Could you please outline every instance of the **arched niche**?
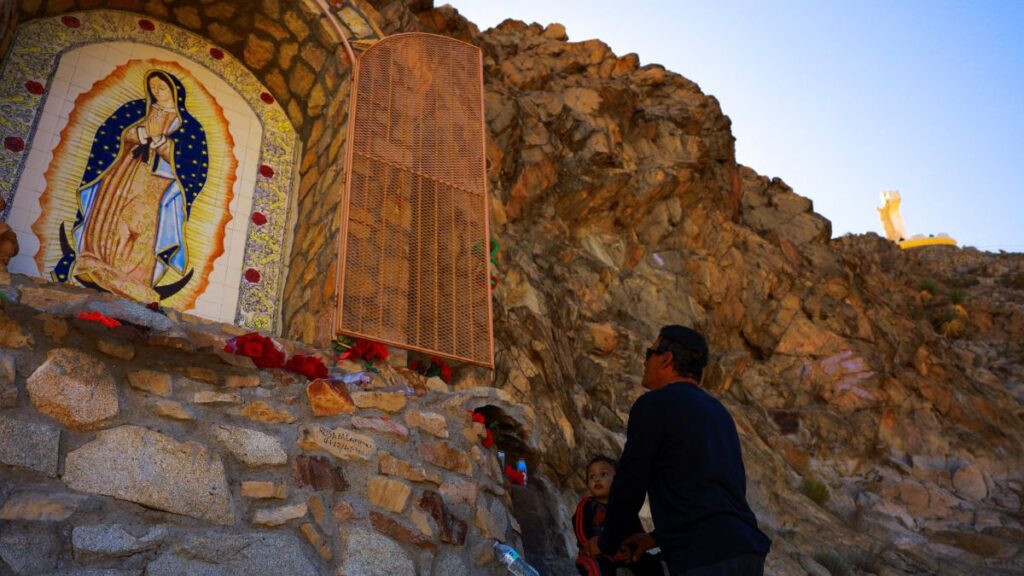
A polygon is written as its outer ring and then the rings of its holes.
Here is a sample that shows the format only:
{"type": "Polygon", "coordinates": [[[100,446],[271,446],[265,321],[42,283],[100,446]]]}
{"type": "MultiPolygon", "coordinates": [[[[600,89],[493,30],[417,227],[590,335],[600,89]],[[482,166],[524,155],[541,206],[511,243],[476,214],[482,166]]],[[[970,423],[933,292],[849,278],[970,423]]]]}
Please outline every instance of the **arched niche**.
{"type": "Polygon", "coordinates": [[[276,99],[242,62],[196,34],[166,23],[116,11],[91,11],[32,20],[19,25],[0,80],[0,105],[7,123],[3,126],[5,149],[0,156],[0,194],[8,205],[2,216],[17,232],[23,250],[11,264],[11,271],[100,288],[141,301],[153,300],[209,319],[267,330],[277,329],[286,263],[299,142],[294,126],[276,99]],[[160,107],[149,84],[155,73],[176,96],[160,107]],[[132,137],[142,124],[153,133],[140,138],[160,146],[141,146],[132,137]],[[129,168],[130,158],[145,147],[145,168],[129,168]],[[165,297],[166,289],[182,286],[165,297]]]}

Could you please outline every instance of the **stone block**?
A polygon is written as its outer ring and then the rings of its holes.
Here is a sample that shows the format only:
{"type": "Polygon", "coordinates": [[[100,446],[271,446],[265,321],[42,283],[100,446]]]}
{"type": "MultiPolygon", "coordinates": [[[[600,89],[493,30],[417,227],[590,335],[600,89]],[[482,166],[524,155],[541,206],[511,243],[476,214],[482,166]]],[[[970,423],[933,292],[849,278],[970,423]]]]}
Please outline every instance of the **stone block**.
{"type": "Polygon", "coordinates": [[[253,515],[252,523],[257,526],[264,527],[274,527],[282,525],[292,520],[304,517],[307,513],[308,509],[304,502],[280,507],[256,510],[253,515]]]}
{"type": "Polygon", "coordinates": [[[77,350],[66,348],[51,349],[45,362],[28,378],[26,389],[34,406],[37,410],[54,418],[67,428],[77,431],[85,431],[95,429],[118,414],[119,408],[115,382],[107,366],[91,356],[77,350]]]}
{"type": "Polygon", "coordinates": [[[0,566],[13,570],[13,574],[20,575],[52,574],[59,558],[61,543],[56,534],[49,530],[24,530],[14,525],[5,526],[0,522],[0,566]]]}
{"type": "Polygon", "coordinates": [[[213,391],[200,391],[193,394],[191,398],[191,402],[197,404],[240,404],[242,400],[241,396],[236,393],[225,393],[213,391]]]}
{"type": "Polygon", "coordinates": [[[376,444],[373,438],[353,432],[344,428],[328,428],[321,426],[300,427],[300,437],[298,444],[305,449],[323,449],[335,456],[347,460],[355,459],[360,460],[369,460],[376,451],[376,444]]]}
{"type": "Polygon", "coordinates": [[[433,538],[435,534],[435,531],[430,521],[430,517],[422,510],[418,508],[412,508],[410,512],[410,519],[420,533],[429,538],[433,538]]]}
{"type": "Polygon", "coordinates": [[[331,510],[332,517],[339,523],[345,523],[358,515],[355,510],[347,501],[338,501],[331,510]]]}
{"type": "Polygon", "coordinates": [[[172,391],[172,377],[168,373],[150,370],[139,370],[128,374],[128,380],[130,385],[134,388],[155,394],[161,396],[167,397],[171,395],[172,391]]]}
{"type": "Polygon", "coordinates": [[[283,499],[287,498],[288,490],[288,485],[265,481],[242,481],[240,492],[243,497],[263,499],[283,499]]]}
{"type": "Polygon", "coordinates": [[[440,474],[431,470],[427,470],[424,466],[408,462],[395,457],[384,451],[379,452],[379,473],[391,476],[397,476],[413,482],[421,482],[428,481],[438,485],[442,482],[442,478],[440,474]]]}
{"type": "Polygon", "coordinates": [[[100,352],[119,359],[126,360],[132,360],[135,356],[136,352],[134,346],[130,343],[118,340],[98,339],[97,346],[100,352]]]}
{"type": "Polygon", "coordinates": [[[411,488],[408,484],[382,476],[375,476],[368,479],[367,488],[368,499],[373,504],[379,506],[396,513],[402,512],[411,493],[411,488]]]}
{"type": "Polygon", "coordinates": [[[322,528],[326,529],[326,509],[323,496],[319,494],[312,494],[307,500],[307,505],[311,515],[316,523],[322,528]]]}
{"type": "Polygon", "coordinates": [[[226,377],[225,382],[225,387],[230,388],[247,388],[258,387],[260,384],[260,379],[258,375],[241,375],[231,374],[226,377]]]}
{"type": "Polygon", "coordinates": [[[24,332],[19,324],[14,320],[8,317],[4,311],[0,309],[0,348],[11,348],[15,349],[34,346],[34,340],[31,335],[24,332]]]}
{"type": "Polygon", "coordinates": [[[291,423],[295,421],[295,416],[284,407],[276,407],[264,401],[255,401],[245,405],[239,412],[242,416],[255,421],[270,424],[291,423]]]}
{"type": "Polygon", "coordinates": [[[15,520],[49,522],[60,522],[68,519],[86,499],[84,495],[68,493],[20,492],[11,496],[0,509],[0,520],[15,520]]]}
{"type": "Polygon", "coordinates": [[[180,403],[170,400],[163,400],[155,402],[152,406],[153,410],[157,415],[175,420],[184,421],[189,421],[194,420],[194,416],[185,408],[180,403]]]}
{"type": "Polygon", "coordinates": [[[248,466],[282,465],[287,463],[287,456],[280,441],[276,437],[256,430],[226,425],[218,425],[213,428],[213,435],[221,444],[226,449],[242,462],[248,466]]]}
{"type": "Polygon", "coordinates": [[[69,453],[66,458],[64,481],[72,488],[79,491],[110,496],[166,511],[198,518],[217,524],[234,525],[234,513],[223,465],[219,458],[205,446],[192,442],[179,442],[168,436],[139,426],[127,425],[98,433],[94,440],[69,453]]]}
{"type": "Polygon", "coordinates": [[[418,547],[436,549],[437,545],[432,541],[424,536],[416,530],[407,526],[400,522],[376,511],[369,511],[369,518],[372,526],[379,532],[393,538],[398,541],[412,544],[418,547]]]}
{"type": "Polygon", "coordinates": [[[467,475],[472,475],[472,465],[468,455],[464,452],[443,444],[424,443],[420,445],[419,452],[421,458],[428,462],[447,469],[467,475]]]}
{"type": "Polygon", "coordinates": [[[422,494],[417,505],[433,518],[439,529],[441,541],[458,546],[464,545],[468,529],[467,523],[449,511],[440,493],[426,489],[422,494]]]}
{"type": "Polygon", "coordinates": [[[314,416],[331,416],[343,413],[349,413],[355,411],[356,407],[349,393],[344,384],[336,384],[327,379],[315,379],[307,385],[306,391],[314,416]]]}
{"type": "Polygon", "coordinates": [[[347,552],[344,562],[336,572],[336,576],[392,576],[416,573],[415,563],[406,551],[395,541],[379,533],[362,528],[352,527],[347,532],[347,552]]]}
{"type": "Polygon", "coordinates": [[[8,352],[0,350],[0,408],[11,408],[17,406],[18,394],[18,388],[16,384],[16,365],[14,356],[8,352]]]}
{"type": "Polygon", "coordinates": [[[219,377],[216,371],[211,369],[194,366],[190,366],[185,369],[185,375],[191,379],[212,384],[219,384],[219,377]]]}
{"type": "Polygon", "coordinates": [[[267,574],[294,575],[320,574],[319,568],[307,558],[302,541],[295,534],[279,532],[240,533],[215,531],[192,533],[170,547],[145,567],[146,576],[178,576],[182,575],[215,576],[234,574],[267,574]]]}
{"type": "Polygon", "coordinates": [[[386,412],[393,413],[399,412],[403,410],[407,403],[407,399],[404,394],[395,392],[381,392],[360,391],[352,393],[351,396],[357,407],[365,409],[378,409],[386,412]]]}
{"type": "Polygon", "coordinates": [[[303,536],[325,561],[330,562],[333,558],[333,553],[318,531],[312,524],[307,522],[300,527],[300,532],[303,536]]]}
{"type": "Polygon", "coordinates": [[[504,510],[500,510],[500,504],[495,506],[496,500],[489,506],[480,505],[475,507],[475,521],[477,526],[482,532],[486,539],[496,539],[501,541],[505,541],[508,524],[504,510]]]}
{"type": "Polygon", "coordinates": [[[975,466],[965,466],[956,470],[952,479],[954,487],[957,493],[971,500],[979,501],[983,499],[987,496],[988,492],[984,477],[980,469],[975,466]]]}
{"type": "Polygon", "coordinates": [[[76,560],[87,561],[126,557],[157,547],[164,541],[168,534],[167,528],[160,526],[150,528],[141,536],[137,537],[125,530],[121,525],[94,525],[92,526],[75,526],[72,531],[72,546],[76,560]]]}
{"type": "Polygon", "coordinates": [[[250,35],[245,45],[243,52],[243,58],[246,64],[251,68],[255,70],[259,70],[266,66],[274,57],[275,53],[274,43],[254,35],[250,35]]]}
{"type": "Polygon", "coordinates": [[[479,492],[479,484],[467,479],[455,479],[442,483],[439,489],[443,496],[452,502],[462,502],[474,506],[479,492]]]}
{"type": "Polygon", "coordinates": [[[54,427],[4,415],[0,420],[0,463],[32,469],[52,477],[57,475],[59,451],[60,430],[54,427]]]}
{"type": "Polygon", "coordinates": [[[298,487],[312,486],[314,490],[322,490],[343,491],[347,490],[349,486],[340,467],[332,465],[328,458],[303,455],[299,455],[294,458],[292,467],[294,479],[298,487]]]}
{"type": "Polygon", "coordinates": [[[414,410],[410,410],[405,415],[406,423],[411,427],[418,428],[438,438],[448,438],[447,422],[444,416],[440,414],[432,412],[425,412],[414,410]]]}
{"type": "Polygon", "coordinates": [[[400,423],[385,417],[386,418],[352,416],[350,423],[353,428],[364,430],[370,430],[390,435],[404,441],[408,439],[409,432],[407,428],[400,423]]]}

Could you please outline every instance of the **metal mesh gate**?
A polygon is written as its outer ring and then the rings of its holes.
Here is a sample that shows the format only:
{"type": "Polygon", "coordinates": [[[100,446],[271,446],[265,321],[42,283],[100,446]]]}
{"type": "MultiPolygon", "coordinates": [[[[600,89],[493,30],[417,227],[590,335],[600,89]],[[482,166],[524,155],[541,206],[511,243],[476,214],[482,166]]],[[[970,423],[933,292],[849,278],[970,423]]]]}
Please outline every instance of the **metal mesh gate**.
{"type": "Polygon", "coordinates": [[[451,38],[413,32],[385,38],[362,54],[357,67],[350,122],[346,186],[343,202],[342,239],[339,272],[339,295],[336,331],[442,357],[493,367],[487,203],[481,52],[476,47],[451,38]]]}

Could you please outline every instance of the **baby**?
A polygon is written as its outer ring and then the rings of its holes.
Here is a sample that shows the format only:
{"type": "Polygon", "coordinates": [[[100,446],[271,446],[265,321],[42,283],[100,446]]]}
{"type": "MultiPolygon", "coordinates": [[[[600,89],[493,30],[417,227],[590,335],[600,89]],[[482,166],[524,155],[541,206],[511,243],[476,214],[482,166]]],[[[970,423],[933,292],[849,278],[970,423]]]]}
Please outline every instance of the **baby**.
{"type": "MultiPolygon", "coordinates": [[[[580,576],[614,576],[617,567],[627,567],[637,576],[663,576],[660,560],[648,554],[644,554],[635,562],[616,562],[606,557],[589,557],[582,552],[588,540],[600,536],[603,530],[607,504],[618,461],[601,454],[591,459],[586,468],[586,480],[590,495],[583,498],[579,503],[573,517],[574,531],[580,551],[576,560],[576,566],[580,576]]],[[[642,525],[637,517],[632,534],[644,532],[642,525]]]]}

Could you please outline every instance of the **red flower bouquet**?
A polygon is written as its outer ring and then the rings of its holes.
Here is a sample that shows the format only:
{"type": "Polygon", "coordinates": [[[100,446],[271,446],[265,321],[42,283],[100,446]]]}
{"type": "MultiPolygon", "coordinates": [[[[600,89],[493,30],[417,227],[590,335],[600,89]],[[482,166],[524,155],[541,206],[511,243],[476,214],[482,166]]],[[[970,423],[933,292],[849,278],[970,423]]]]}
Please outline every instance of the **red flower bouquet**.
{"type": "Polygon", "coordinates": [[[230,339],[225,346],[224,351],[230,353],[251,357],[256,366],[262,368],[279,368],[285,365],[285,353],[277,348],[272,339],[254,332],[230,339]]]}
{"type": "Polygon", "coordinates": [[[363,339],[358,339],[338,356],[338,361],[347,360],[363,360],[369,363],[380,360],[384,360],[389,356],[389,352],[386,346],[382,344],[363,339]]]}
{"type": "Polygon", "coordinates": [[[429,362],[419,359],[410,359],[408,365],[409,368],[429,378],[435,376],[440,378],[447,384],[451,384],[452,372],[452,368],[439,358],[431,358],[429,362]]]}
{"type": "Polygon", "coordinates": [[[284,366],[284,369],[301,374],[311,381],[320,378],[326,378],[328,374],[328,370],[319,356],[311,355],[306,355],[296,354],[290,358],[284,366]]]}

